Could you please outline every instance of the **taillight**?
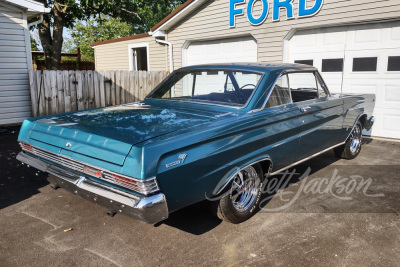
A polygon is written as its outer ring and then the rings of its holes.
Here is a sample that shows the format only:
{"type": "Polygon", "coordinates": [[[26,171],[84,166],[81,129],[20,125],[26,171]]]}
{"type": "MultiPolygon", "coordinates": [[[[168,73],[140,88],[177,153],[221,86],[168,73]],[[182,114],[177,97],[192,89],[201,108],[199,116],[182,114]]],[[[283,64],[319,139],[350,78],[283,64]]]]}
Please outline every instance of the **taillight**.
{"type": "Polygon", "coordinates": [[[24,143],[20,143],[22,149],[33,153],[34,151],[33,152],[33,147],[30,145],[24,143]]]}
{"type": "Polygon", "coordinates": [[[113,176],[115,183],[124,187],[126,187],[132,189],[137,189],[137,182],[133,180],[126,177],[123,177],[119,175],[113,174],[113,176]]]}
{"type": "Polygon", "coordinates": [[[102,170],[98,170],[88,167],[84,167],[83,170],[83,172],[90,175],[94,177],[101,178],[103,177],[103,172],[102,170]]]}

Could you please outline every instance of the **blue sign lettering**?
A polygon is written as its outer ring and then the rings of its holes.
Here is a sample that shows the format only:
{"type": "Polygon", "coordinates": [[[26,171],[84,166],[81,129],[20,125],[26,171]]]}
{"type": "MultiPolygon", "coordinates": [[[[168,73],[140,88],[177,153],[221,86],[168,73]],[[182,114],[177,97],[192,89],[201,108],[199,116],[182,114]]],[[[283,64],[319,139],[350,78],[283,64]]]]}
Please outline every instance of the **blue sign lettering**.
{"type": "Polygon", "coordinates": [[[229,7],[230,11],[229,18],[229,26],[231,27],[235,27],[235,17],[239,15],[243,15],[243,9],[241,8],[235,9],[237,4],[245,3],[245,0],[230,0],[229,7]]]}
{"type": "Polygon", "coordinates": [[[280,8],[285,8],[286,10],[286,15],[288,19],[294,18],[293,17],[293,0],[286,0],[282,1],[278,0],[274,0],[273,5],[273,21],[279,21],[279,18],[280,8]]]}
{"type": "MultiPolygon", "coordinates": [[[[253,25],[260,25],[267,19],[268,15],[269,5],[268,0],[248,0],[246,11],[247,18],[249,22],[253,25]],[[262,6],[261,9],[261,14],[257,17],[254,16],[253,11],[255,3],[261,1],[262,6]]],[[[295,18],[293,4],[294,0],[271,0],[273,4],[273,10],[272,21],[280,21],[280,9],[286,9],[286,18],[291,19],[295,18]]],[[[323,5],[323,0],[314,0],[314,5],[311,7],[307,7],[307,0],[298,0],[298,18],[307,17],[315,15],[320,11],[323,5]]],[[[245,4],[247,0],[229,0],[229,24],[230,28],[235,27],[235,21],[236,17],[244,14],[244,8],[239,8],[235,5],[245,4]]]]}
{"type": "Polygon", "coordinates": [[[323,0],[315,0],[315,3],[313,7],[309,8],[306,7],[307,1],[308,0],[299,0],[299,15],[298,13],[299,18],[302,17],[312,16],[316,14],[321,9],[323,4],[323,0]]]}
{"type": "Polygon", "coordinates": [[[261,0],[262,2],[262,13],[258,18],[254,18],[252,12],[254,4],[257,0],[250,0],[247,6],[247,15],[249,22],[253,25],[258,25],[264,22],[267,17],[268,13],[268,1],[266,0],[261,0]]]}

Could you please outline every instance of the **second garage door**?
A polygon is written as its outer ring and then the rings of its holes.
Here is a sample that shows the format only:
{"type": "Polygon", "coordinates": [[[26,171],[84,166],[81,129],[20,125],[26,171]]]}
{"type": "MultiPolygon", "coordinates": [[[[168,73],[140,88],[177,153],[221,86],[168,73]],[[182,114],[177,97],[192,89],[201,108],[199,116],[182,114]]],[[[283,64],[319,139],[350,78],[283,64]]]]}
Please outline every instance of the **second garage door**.
{"type": "Polygon", "coordinates": [[[302,31],[298,32],[289,42],[288,49],[288,61],[313,65],[319,69],[331,92],[336,93],[376,93],[376,102],[374,114],[376,121],[372,130],[369,134],[376,136],[395,138],[400,138],[400,22],[386,23],[333,28],[302,31]]]}

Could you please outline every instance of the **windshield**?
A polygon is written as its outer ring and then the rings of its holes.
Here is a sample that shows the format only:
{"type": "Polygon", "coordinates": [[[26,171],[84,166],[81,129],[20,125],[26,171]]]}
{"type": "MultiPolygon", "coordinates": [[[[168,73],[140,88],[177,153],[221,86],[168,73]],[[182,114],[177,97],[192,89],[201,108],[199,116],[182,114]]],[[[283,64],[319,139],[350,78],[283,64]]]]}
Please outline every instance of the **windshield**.
{"type": "Polygon", "coordinates": [[[146,98],[153,99],[176,100],[188,102],[210,103],[237,106],[242,106],[246,104],[256,87],[262,75],[258,73],[226,70],[181,70],[175,72],[166,80],[161,84],[151,93],[146,98]]]}

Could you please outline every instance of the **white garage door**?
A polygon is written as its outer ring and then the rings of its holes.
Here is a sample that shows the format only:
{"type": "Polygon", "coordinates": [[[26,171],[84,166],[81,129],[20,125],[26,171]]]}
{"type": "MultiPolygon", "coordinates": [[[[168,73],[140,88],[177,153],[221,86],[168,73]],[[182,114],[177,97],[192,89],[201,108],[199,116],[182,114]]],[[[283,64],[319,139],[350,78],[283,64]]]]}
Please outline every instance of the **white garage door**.
{"type": "Polygon", "coordinates": [[[202,42],[197,42],[191,43],[186,52],[186,66],[199,64],[218,63],[245,62],[257,62],[257,44],[255,40],[251,37],[242,37],[244,38],[239,38],[218,40],[202,42]]]}
{"type": "MultiPolygon", "coordinates": [[[[190,44],[186,51],[186,66],[191,65],[215,63],[249,62],[257,62],[257,44],[253,37],[246,37],[199,42],[195,42],[190,44]]],[[[199,79],[196,86],[204,88],[215,89],[213,86],[223,84],[226,80],[226,74],[222,71],[215,71],[217,72],[199,73],[196,75],[202,75],[207,77],[201,77],[204,79],[199,79]],[[204,86],[200,85],[204,84],[204,86]]],[[[247,76],[248,81],[243,84],[257,84],[254,80],[254,76],[247,76]]],[[[242,81],[247,77],[241,74],[236,74],[241,77],[236,77],[242,81]]],[[[210,92],[204,91],[196,90],[200,94],[206,94],[210,92]]],[[[185,88],[182,89],[185,93],[185,88]]],[[[220,88],[222,93],[223,88],[220,88]]]]}
{"type": "Polygon", "coordinates": [[[366,133],[376,136],[395,138],[400,138],[400,22],[386,23],[345,27],[337,27],[329,29],[308,30],[299,32],[289,41],[288,50],[288,61],[311,64],[319,69],[331,92],[336,93],[376,93],[376,102],[374,114],[376,120],[372,132],[366,133]],[[343,86],[342,83],[342,70],[343,72],[343,86]]]}

